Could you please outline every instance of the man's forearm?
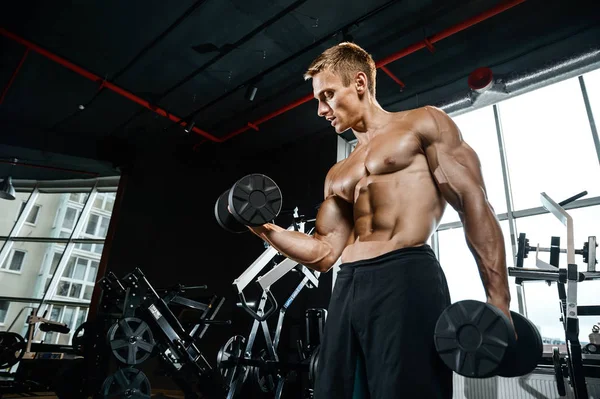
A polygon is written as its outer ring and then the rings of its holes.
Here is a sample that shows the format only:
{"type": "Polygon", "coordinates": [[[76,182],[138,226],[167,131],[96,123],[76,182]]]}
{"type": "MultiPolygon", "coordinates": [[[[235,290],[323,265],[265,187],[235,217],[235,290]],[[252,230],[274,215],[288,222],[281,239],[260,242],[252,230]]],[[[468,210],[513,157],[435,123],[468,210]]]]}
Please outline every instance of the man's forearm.
{"type": "Polygon", "coordinates": [[[510,292],[508,284],[504,238],[498,221],[492,209],[485,198],[465,198],[462,218],[467,243],[476,261],[484,287],[487,301],[506,304],[510,302],[510,292]]]}
{"type": "Polygon", "coordinates": [[[296,231],[287,230],[274,224],[269,223],[258,227],[248,227],[252,232],[278,250],[278,252],[295,261],[317,271],[322,272],[328,271],[335,261],[330,261],[332,251],[329,245],[306,234],[296,231]]]}

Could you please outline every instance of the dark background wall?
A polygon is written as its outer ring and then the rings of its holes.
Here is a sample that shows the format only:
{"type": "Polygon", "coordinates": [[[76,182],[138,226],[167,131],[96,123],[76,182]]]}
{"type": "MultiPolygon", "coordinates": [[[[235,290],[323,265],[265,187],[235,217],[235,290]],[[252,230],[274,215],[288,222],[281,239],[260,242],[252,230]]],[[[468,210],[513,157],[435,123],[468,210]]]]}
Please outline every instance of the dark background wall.
{"type": "MultiPolygon", "coordinates": [[[[200,345],[210,363],[215,364],[218,350],[232,335],[240,334],[248,338],[253,320],[244,310],[235,306],[238,298],[232,283],[265,249],[262,240],[250,233],[234,234],[223,230],[217,223],[213,213],[216,199],[238,179],[249,173],[262,173],[274,179],[282,190],[284,211],[298,206],[300,213],[310,218],[316,215],[316,207],[323,199],[323,184],[327,171],[336,161],[337,137],[332,130],[310,135],[305,141],[283,145],[278,150],[256,153],[246,153],[231,150],[224,146],[202,145],[197,153],[183,153],[178,150],[178,140],[164,140],[163,133],[149,132],[136,145],[134,165],[128,173],[122,204],[116,224],[115,235],[108,261],[108,269],[120,277],[139,266],[155,287],[160,288],[179,283],[186,285],[208,284],[208,291],[189,293],[188,297],[202,300],[208,295],[224,296],[226,301],[217,318],[233,320],[232,326],[211,326],[200,345]],[[170,156],[156,156],[165,153],[165,145],[170,146],[170,156]]],[[[295,339],[303,339],[305,309],[316,307],[327,307],[331,285],[331,273],[321,274],[319,288],[303,289],[286,313],[280,348],[282,353],[295,350],[295,339]]],[[[276,283],[272,290],[279,303],[283,304],[301,280],[299,273],[291,272],[276,283]]],[[[175,388],[169,379],[156,377],[150,369],[152,388],[175,388]]],[[[248,300],[259,299],[259,290],[252,284],[245,292],[248,300]]],[[[277,220],[277,224],[287,228],[292,221],[291,216],[282,215],[277,220]]],[[[274,331],[278,316],[277,312],[268,321],[274,331]]],[[[257,339],[257,346],[262,344],[262,337],[257,339]]],[[[153,369],[151,361],[147,368],[153,369]]]]}

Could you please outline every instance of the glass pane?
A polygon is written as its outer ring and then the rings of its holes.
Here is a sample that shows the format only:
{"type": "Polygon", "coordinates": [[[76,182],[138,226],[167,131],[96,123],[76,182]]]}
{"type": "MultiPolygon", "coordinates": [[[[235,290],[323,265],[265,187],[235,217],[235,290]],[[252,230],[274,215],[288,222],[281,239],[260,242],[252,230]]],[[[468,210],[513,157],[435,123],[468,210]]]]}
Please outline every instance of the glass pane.
{"type": "Polygon", "coordinates": [[[89,193],[85,192],[87,193],[74,193],[70,194],[69,199],[70,202],[80,204],[85,204],[86,201],[89,195],[89,193]]]}
{"type": "Polygon", "coordinates": [[[22,193],[16,192],[16,200],[10,201],[2,200],[2,206],[0,209],[0,236],[8,236],[12,229],[21,211],[22,204],[28,200],[30,193],[22,193]]]}
{"type": "Polygon", "coordinates": [[[82,280],[84,279],[87,267],[87,261],[86,261],[82,259],[78,259],[77,265],[75,269],[75,273],[73,274],[73,278],[75,279],[82,280]]]}
{"type": "Polygon", "coordinates": [[[50,267],[49,274],[53,274],[55,271],[61,258],[62,254],[62,252],[55,252],[53,256],[52,262],[50,267]]]}
{"type": "Polygon", "coordinates": [[[6,320],[10,304],[9,301],[4,300],[0,300],[0,324],[4,324],[6,320]]]}
{"type": "Polygon", "coordinates": [[[92,295],[94,287],[92,286],[86,286],[85,289],[83,299],[87,300],[91,300],[92,295]]]}
{"type": "Polygon", "coordinates": [[[50,317],[49,319],[52,321],[58,321],[63,307],[59,306],[53,306],[50,317]]]}
{"type": "MultiPolygon", "coordinates": [[[[62,322],[66,324],[73,332],[74,329],[74,323],[75,309],[77,308],[71,307],[65,307],[62,322]]],[[[58,344],[64,345],[68,345],[70,341],[70,334],[58,334],[58,344]]]]}
{"type": "MultiPolygon", "coordinates": [[[[529,318],[540,327],[544,337],[564,340],[564,331],[559,320],[560,312],[558,292],[555,282],[550,287],[544,282],[526,282],[524,284],[529,318]]],[[[530,246],[550,247],[551,236],[561,237],[560,246],[566,249],[566,228],[551,213],[516,219],[518,233],[525,233],[530,246]]],[[[600,217],[600,206],[594,206],[567,211],[573,218],[575,249],[581,249],[590,236],[594,236],[597,231],[597,221],[600,217]]],[[[597,305],[600,288],[600,281],[586,281],[578,284],[578,305],[597,305]]],[[[580,327],[580,340],[588,343],[593,323],[598,322],[597,317],[583,316],[579,319],[580,327]]],[[[524,267],[536,268],[536,254],[533,250],[524,261],[524,267]]],[[[587,271],[587,266],[580,255],[575,255],[575,261],[580,271],[587,271]]],[[[561,253],[559,257],[559,267],[567,267],[566,253],[561,253]]],[[[539,259],[547,263],[549,262],[549,253],[539,252],[539,259]]]]}
{"type": "Polygon", "coordinates": [[[37,220],[38,215],[40,210],[40,206],[38,205],[34,205],[30,211],[28,217],[27,215],[26,222],[28,223],[35,224],[37,220]]]}
{"type": "Polygon", "coordinates": [[[69,296],[73,298],[79,299],[81,295],[82,285],[73,283],[72,285],[71,283],[71,287],[70,291],[69,296]]]}
{"type": "Polygon", "coordinates": [[[66,281],[60,281],[57,288],[56,293],[57,296],[68,296],[70,283],[66,281]]]}
{"type": "Polygon", "coordinates": [[[68,207],[67,206],[62,224],[62,228],[69,231],[73,229],[78,214],[78,210],[76,208],[68,207]]]}
{"type": "Polygon", "coordinates": [[[94,283],[96,278],[99,263],[94,261],[93,260],[90,264],[90,267],[88,272],[87,281],[90,282],[94,283]]]}
{"type": "Polygon", "coordinates": [[[24,261],[26,252],[18,250],[13,250],[12,257],[8,270],[20,272],[22,268],[24,261]]]}
{"type": "MultiPolygon", "coordinates": [[[[468,247],[466,241],[463,228],[457,228],[455,229],[443,230],[438,232],[439,242],[439,260],[447,279],[452,303],[467,299],[471,299],[481,301],[486,301],[486,296],[478,269],[473,256],[468,247]]],[[[513,266],[509,226],[507,220],[500,223],[502,230],[505,243],[505,253],[507,266],[513,266]]],[[[514,284],[514,279],[509,277],[509,284],[511,292],[511,310],[518,311],[518,306],[516,292],[516,288],[514,284]]]]}
{"type": "Polygon", "coordinates": [[[74,329],[75,329],[85,322],[87,315],[88,310],[89,309],[80,307],[79,310],[79,311],[76,324],[75,323],[74,329]]]}
{"type": "Polygon", "coordinates": [[[116,194],[114,193],[106,193],[106,199],[104,209],[109,212],[112,212],[113,210],[116,194]]]}
{"type": "Polygon", "coordinates": [[[92,251],[93,247],[92,248],[93,244],[85,243],[80,243],[82,244],[78,244],[78,249],[88,252],[92,251]]]}
{"type": "Polygon", "coordinates": [[[25,242],[11,241],[6,244],[6,250],[10,254],[14,252],[10,265],[15,266],[18,259],[21,264],[19,273],[12,273],[9,271],[0,271],[0,296],[26,298],[42,298],[45,284],[50,271],[53,267],[52,263],[55,258],[56,254],[62,254],[63,248],[55,244],[51,243],[25,242]],[[25,254],[22,258],[18,253],[25,254]]]}
{"type": "Polygon", "coordinates": [[[100,193],[98,194],[97,194],[94,202],[93,207],[97,209],[103,209],[104,197],[105,194],[100,193]]]}
{"type": "Polygon", "coordinates": [[[515,210],[541,206],[539,198],[541,192],[545,192],[558,202],[587,189],[589,196],[600,196],[600,186],[590,183],[596,181],[600,175],[600,169],[583,100],[579,83],[577,77],[498,103],[505,140],[515,210]]]}
{"type": "Polygon", "coordinates": [[[101,217],[101,221],[99,229],[97,235],[98,236],[102,238],[106,238],[106,235],[107,233],[110,220],[109,218],[105,217],[101,217]]]}
{"type": "Polygon", "coordinates": [[[588,95],[595,122],[598,128],[600,125],[600,69],[597,69],[584,75],[583,76],[584,81],[588,95]]]}
{"type": "Polygon", "coordinates": [[[95,214],[91,214],[89,218],[85,232],[90,235],[95,235],[96,233],[97,226],[98,224],[99,216],[95,214]]]}
{"type": "Polygon", "coordinates": [[[70,278],[72,277],[75,265],[76,258],[72,257],[71,257],[67,263],[67,264],[62,275],[64,277],[70,278]]]}
{"type": "MultiPolygon", "coordinates": [[[[40,208],[34,225],[25,224],[16,235],[22,237],[57,237],[64,223],[63,218],[64,220],[66,205],[70,194],[55,194],[41,193],[37,196],[36,203],[40,208]]],[[[69,222],[73,224],[75,219],[69,222]]],[[[31,210],[34,211],[35,207],[31,210]]]]}
{"type": "MultiPolygon", "coordinates": [[[[459,128],[462,134],[464,140],[477,154],[481,164],[482,173],[487,192],[488,200],[493,207],[496,214],[503,213],[507,211],[500,155],[494,116],[492,105],[484,108],[466,113],[452,118],[459,128]]],[[[459,220],[458,215],[454,209],[448,205],[441,223],[455,222],[459,220]]]]}

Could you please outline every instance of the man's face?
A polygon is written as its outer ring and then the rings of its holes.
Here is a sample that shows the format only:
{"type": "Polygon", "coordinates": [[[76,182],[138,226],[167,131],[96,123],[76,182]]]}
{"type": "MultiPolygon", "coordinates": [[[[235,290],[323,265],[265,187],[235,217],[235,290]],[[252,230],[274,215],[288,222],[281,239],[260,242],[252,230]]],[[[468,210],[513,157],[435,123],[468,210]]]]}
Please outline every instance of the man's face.
{"type": "Polygon", "coordinates": [[[327,119],[335,129],[336,133],[340,134],[352,127],[360,117],[360,101],[355,85],[351,84],[345,88],[340,77],[329,71],[325,70],[318,73],[312,79],[314,97],[318,102],[318,115],[327,119]]]}

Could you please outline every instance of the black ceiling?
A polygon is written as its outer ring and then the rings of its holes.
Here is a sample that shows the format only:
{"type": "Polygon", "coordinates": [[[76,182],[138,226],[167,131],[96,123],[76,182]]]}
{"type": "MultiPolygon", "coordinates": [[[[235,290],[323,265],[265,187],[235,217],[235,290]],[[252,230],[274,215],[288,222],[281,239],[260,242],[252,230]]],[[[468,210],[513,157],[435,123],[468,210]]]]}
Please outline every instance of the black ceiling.
{"type": "MultiPolygon", "coordinates": [[[[89,171],[103,175],[117,174],[109,159],[127,160],[132,149],[147,142],[164,143],[164,151],[172,152],[173,144],[199,157],[222,151],[269,149],[331,128],[316,116],[315,102],[310,101],[273,118],[222,143],[215,143],[195,132],[189,134],[171,120],[32,50],[25,55],[26,46],[7,36],[16,35],[68,61],[148,103],[175,116],[220,139],[311,93],[311,86],[301,76],[309,62],[324,49],[342,40],[354,40],[379,60],[507,2],[487,0],[321,1],[262,0],[136,1],[96,1],[58,0],[18,2],[2,6],[0,88],[5,95],[0,108],[0,162],[0,174],[7,174],[11,165],[5,162],[15,156],[28,163],[89,171]],[[244,98],[249,85],[258,87],[254,101],[244,98]]],[[[536,66],[600,44],[597,2],[525,0],[511,8],[434,44],[435,50],[421,49],[386,66],[407,86],[403,89],[379,69],[377,87],[379,101],[386,109],[397,110],[413,99],[415,106],[442,100],[441,96],[467,89],[466,78],[476,67],[487,66],[500,73],[536,66]],[[426,94],[439,87],[448,89],[433,97],[426,94]]],[[[16,178],[84,178],[79,172],[19,167],[11,171],[16,178]]]]}

